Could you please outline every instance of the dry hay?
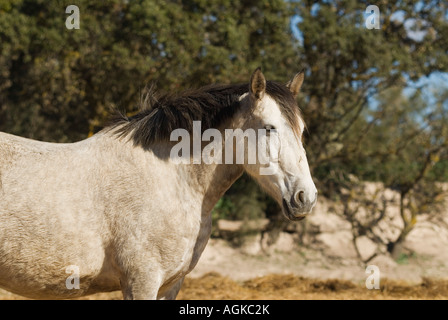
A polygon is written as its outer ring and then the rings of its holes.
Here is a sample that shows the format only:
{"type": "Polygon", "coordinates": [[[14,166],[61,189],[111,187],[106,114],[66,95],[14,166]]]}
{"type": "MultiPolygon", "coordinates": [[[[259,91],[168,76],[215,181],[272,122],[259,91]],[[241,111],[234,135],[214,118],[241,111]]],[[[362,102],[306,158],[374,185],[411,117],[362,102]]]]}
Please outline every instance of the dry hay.
{"type": "Polygon", "coordinates": [[[417,299],[448,299],[448,280],[423,279],[421,284],[409,284],[405,282],[382,279],[380,290],[367,290],[364,283],[354,283],[349,281],[336,279],[324,280],[313,279],[292,275],[269,275],[242,282],[237,282],[216,273],[209,273],[197,279],[187,278],[177,299],[204,299],[221,300],[225,299],[250,300],[274,300],[285,299],[289,300],[304,299],[417,299]]]}

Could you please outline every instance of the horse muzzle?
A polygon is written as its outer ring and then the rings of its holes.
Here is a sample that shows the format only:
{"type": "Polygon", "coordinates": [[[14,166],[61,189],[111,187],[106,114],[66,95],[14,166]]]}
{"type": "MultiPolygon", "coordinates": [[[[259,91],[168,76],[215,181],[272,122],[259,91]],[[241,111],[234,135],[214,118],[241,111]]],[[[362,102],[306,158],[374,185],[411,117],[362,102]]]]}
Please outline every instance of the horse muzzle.
{"type": "Polygon", "coordinates": [[[282,205],[282,209],[284,214],[286,218],[292,221],[299,221],[304,219],[311,212],[315,205],[317,201],[317,191],[312,196],[304,191],[303,190],[299,190],[291,197],[289,199],[283,198],[282,205]]]}

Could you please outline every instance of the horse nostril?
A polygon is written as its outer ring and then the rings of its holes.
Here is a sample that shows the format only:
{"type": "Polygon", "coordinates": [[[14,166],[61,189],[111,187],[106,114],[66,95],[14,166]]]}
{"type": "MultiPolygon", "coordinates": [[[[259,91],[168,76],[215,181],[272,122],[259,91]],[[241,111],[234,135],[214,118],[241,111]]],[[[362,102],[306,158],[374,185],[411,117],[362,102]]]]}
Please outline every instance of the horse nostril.
{"type": "Polygon", "coordinates": [[[296,202],[297,204],[301,204],[303,205],[305,203],[304,192],[305,191],[300,191],[296,193],[296,202]]]}

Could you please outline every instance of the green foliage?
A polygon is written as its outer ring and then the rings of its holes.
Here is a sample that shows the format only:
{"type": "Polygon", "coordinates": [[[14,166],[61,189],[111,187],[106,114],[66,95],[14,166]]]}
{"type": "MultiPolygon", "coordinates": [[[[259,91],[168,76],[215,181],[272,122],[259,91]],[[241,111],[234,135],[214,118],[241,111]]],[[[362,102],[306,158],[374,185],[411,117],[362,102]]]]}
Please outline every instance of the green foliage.
{"type": "Polygon", "coordinates": [[[212,219],[215,220],[224,219],[229,217],[233,214],[235,206],[234,205],[228,198],[227,196],[223,196],[223,197],[219,199],[212,211],[212,219]]]}
{"type": "Polygon", "coordinates": [[[396,260],[396,262],[400,265],[408,265],[410,260],[416,258],[416,254],[413,252],[411,253],[401,253],[396,260]]]}
{"type": "Polygon", "coordinates": [[[63,1],[24,0],[1,3],[0,20],[0,37],[2,45],[0,49],[0,130],[37,139],[65,142],[83,139],[96,126],[103,123],[111,106],[131,112],[136,110],[140,92],[147,83],[155,82],[162,91],[169,91],[216,82],[234,82],[247,81],[249,73],[261,64],[270,78],[281,76],[283,80],[295,56],[293,48],[289,45],[292,38],[288,23],[290,12],[287,4],[281,0],[256,2],[190,1],[133,1],[111,0],[98,2],[83,0],[71,1],[80,8],[80,30],[67,30],[65,24],[67,3],[63,1]],[[277,68],[270,67],[274,60],[277,68]]]}
{"type": "MultiPolygon", "coordinates": [[[[447,48],[448,44],[443,35],[448,26],[446,18],[446,5],[439,1],[421,1],[419,6],[412,1],[392,1],[379,3],[381,18],[381,29],[367,30],[364,25],[364,10],[370,3],[366,1],[347,0],[343,1],[297,1],[296,12],[302,18],[297,27],[303,32],[303,43],[299,50],[301,61],[308,72],[301,101],[308,128],[306,140],[307,156],[322,193],[329,195],[350,184],[348,177],[352,174],[360,178],[384,182],[390,186],[410,186],[423,171],[425,177],[434,172],[431,165],[426,171],[428,153],[440,154],[438,160],[446,159],[446,146],[447,134],[444,126],[446,107],[434,106],[420,96],[426,88],[417,89],[414,97],[407,98],[401,93],[409,82],[431,74],[435,71],[448,72],[447,48]],[[413,23],[414,31],[422,31],[422,37],[413,37],[409,32],[409,22],[413,23]],[[394,13],[402,12],[402,19],[392,18],[394,13]],[[374,96],[380,105],[373,107],[371,103],[374,96]]],[[[442,163],[437,166],[438,173],[446,172],[442,163]]],[[[448,101],[445,97],[439,99],[441,106],[448,101]]],[[[448,92],[445,88],[439,88],[441,92],[448,92]]]]}

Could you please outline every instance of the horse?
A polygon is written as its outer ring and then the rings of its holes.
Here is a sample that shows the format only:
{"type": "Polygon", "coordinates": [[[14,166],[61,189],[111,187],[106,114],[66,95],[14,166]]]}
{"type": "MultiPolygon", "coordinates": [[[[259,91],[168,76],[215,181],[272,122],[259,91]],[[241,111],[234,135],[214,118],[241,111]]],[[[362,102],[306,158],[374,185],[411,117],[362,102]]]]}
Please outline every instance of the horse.
{"type": "MultiPolygon", "coordinates": [[[[0,287],[13,293],[36,299],[64,299],[80,297],[94,293],[121,290],[125,299],[175,299],[185,277],[196,265],[211,235],[212,209],[228,188],[245,172],[252,176],[264,190],[278,202],[286,219],[293,221],[301,220],[310,213],[317,200],[317,190],[312,179],[302,141],[305,124],[296,100],[304,79],[303,73],[298,73],[286,84],[267,80],[259,67],[252,74],[247,84],[215,84],[178,93],[157,95],[152,89],[142,101],[141,110],[133,116],[119,115],[100,131],[87,139],[72,143],[53,143],[34,140],[0,132],[0,287]],[[257,160],[251,163],[245,158],[243,162],[180,162],[172,160],[172,150],[178,141],[172,140],[172,133],[176,128],[192,134],[194,121],[201,121],[201,133],[213,128],[224,134],[227,129],[245,129],[266,130],[267,136],[275,131],[281,143],[277,156],[268,161],[272,174],[261,174],[261,169],[266,166],[257,160]]],[[[203,140],[198,148],[205,149],[203,140]]]]}

